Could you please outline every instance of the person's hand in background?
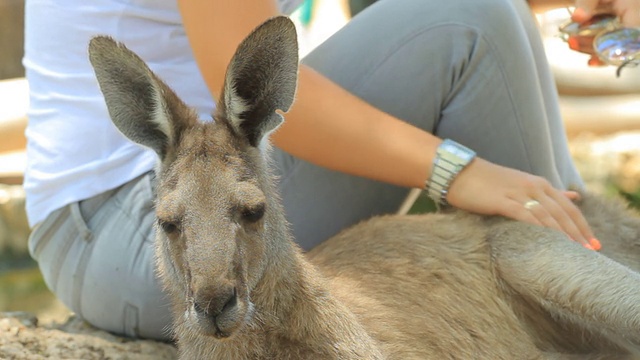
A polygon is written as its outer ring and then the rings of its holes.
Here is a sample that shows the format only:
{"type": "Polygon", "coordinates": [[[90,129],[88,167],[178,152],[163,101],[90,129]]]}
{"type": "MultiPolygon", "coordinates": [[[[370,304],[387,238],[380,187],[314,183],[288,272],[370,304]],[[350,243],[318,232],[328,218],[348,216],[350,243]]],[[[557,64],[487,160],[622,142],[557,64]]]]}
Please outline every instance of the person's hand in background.
{"type": "Polygon", "coordinates": [[[625,27],[640,27],[640,0],[576,0],[576,9],[573,13],[572,20],[578,22],[584,22],[589,20],[595,15],[603,13],[613,13],[618,16],[625,27]]]}

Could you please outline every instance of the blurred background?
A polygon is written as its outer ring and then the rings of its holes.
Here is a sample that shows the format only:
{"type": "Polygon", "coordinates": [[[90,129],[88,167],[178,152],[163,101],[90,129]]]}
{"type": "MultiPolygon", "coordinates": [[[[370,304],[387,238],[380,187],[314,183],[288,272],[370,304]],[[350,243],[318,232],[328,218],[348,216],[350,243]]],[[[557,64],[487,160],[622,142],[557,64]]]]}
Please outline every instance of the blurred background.
{"type": "MultiPolygon", "coordinates": [[[[573,156],[590,189],[597,192],[627,197],[637,207],[640,203],[640,70],[633,68],[623,70],[621,78],[616,78],[614,67],[593,68],[586,66],[589,56],[571,51],[558,35],[557,27],[569,18],[566,8],[536,14],[560,95],[562,110],[573,156]]],[[[41,323],[64,322],[70,312],[46,289],[35,262],[28,256],[27,243],[29,231],[24,210],[24,192],[21,184],[26,160],[24,130],[27,121],[28,89],[21,61],[23,50],[24,0],[0,0],[0,135],[0,204],[0,311],[26,311],[36,314],[41,323]]],[[[375,1],[365,0],[307,0],[292,17],[297,24],[300,36],[300,51],[303,56],[345,24],[351,16],[375,1]]],[[[415,191],[406,208],[413,212],[428,211],[433,205],[425,198],[415,191]]]]}

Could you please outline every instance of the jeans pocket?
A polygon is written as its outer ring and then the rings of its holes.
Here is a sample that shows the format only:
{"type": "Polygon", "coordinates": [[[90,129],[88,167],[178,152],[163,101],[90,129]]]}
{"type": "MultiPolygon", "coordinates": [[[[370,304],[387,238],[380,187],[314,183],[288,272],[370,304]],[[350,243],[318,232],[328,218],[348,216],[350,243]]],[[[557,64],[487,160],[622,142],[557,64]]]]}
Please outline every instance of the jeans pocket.
{"type": "Polygon", "coordinates": [[[75,225],[79,235],[83,240],[87,241],[91,241],[93,235],[82,213],[81,208],[80,202],[76,202],[69,205],[70,215],[75,225]]]}
{"type": "Polygon", "coordinates": [[[29,253],[34,260],[38,261],[44,249],[61,230],[64,226],[68,226],[69,210],[67,206],[64,207],[53,212],[42,222],[36,225],[33,229],[29,237],[28,243],[29,253]]]}
{"type": "Polygon", "coordinates": [[[61,270],[67,260],[67,255],[79,237],[78,227],[72,215],[74,204],[71,204],[53,212],[40,224],[35,228],[29,239],[29,250],[32,257],[37,261],[45,282],[51,291],[55,293],[59,296],[58,291],[60,286],[59,281],[61,270]]]}

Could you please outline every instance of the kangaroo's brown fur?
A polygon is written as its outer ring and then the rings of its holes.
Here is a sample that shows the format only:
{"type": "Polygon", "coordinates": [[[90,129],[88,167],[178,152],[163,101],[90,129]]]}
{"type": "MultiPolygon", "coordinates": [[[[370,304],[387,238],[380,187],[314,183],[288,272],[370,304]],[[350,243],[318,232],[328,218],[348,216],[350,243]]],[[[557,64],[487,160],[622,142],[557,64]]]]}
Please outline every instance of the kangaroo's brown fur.
{"type": "Polygon", "coordinates": [[[640,217],[620,204],[587,195],[579,205],[604,246],[600,254],[585,249],[555,231],[508,220],[461,213],[378,217],[348,229],[304,256],[292,240],[269,168],[266,135],[283,121],[277,110],[287,111],[293,102],[298,63],[295,30],[289,19],[277,17],[260,26],[240,46],[229,67],[224,88],[213,123],[200,123],[192,111],[128,49],[106,37],[92,39],[89,55],[115,125],[129,138],[156,151],[159,155],[157,256],[159,272],[173,301],[176,334],[182,359],[589,359],[633,357],[639,353],[640,330],[640,217]]]}

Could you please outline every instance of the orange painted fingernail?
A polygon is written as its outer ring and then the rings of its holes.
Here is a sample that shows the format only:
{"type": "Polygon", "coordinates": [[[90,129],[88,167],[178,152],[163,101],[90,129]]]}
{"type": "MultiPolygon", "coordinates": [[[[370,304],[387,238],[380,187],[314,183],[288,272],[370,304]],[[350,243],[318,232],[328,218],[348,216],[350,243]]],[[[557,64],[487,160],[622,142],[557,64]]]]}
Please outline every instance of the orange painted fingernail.
{"type": "Polygon", "coordinates": [[[583,246],[584,247],[589,250],[594,250],[594,248],[589,244],[582,244],[583,246]]]}
{"type": "Polygon", "coordinates": [[[598,251],[601,249],[601,243],[595,238],[591,238],[590,240],[589,238],[589,243],[593,250],[598,251]]]}
{"type": "Polygon", "coordinates": [[[569,37],[567,41],[570,49],[575,50],[577,50],[576,51],[580,49],[580,44],[578,39],[574,36],[569,36],[569,37]]]}

